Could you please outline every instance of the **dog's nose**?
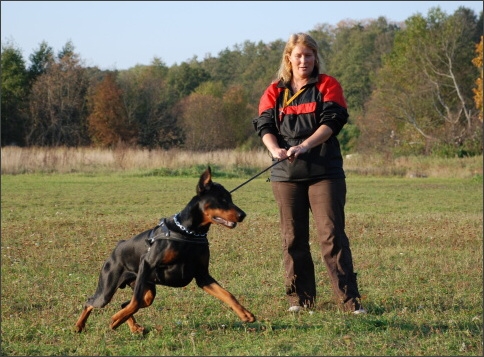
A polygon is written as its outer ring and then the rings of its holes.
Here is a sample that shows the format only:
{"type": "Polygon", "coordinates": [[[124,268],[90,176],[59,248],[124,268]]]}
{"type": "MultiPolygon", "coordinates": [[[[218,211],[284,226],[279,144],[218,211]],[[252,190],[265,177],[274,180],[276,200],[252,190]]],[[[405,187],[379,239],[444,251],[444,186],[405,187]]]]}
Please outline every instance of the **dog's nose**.
{"type": "Polygon", "coordinates": [[[243,211],[239,209],[238,214],[238,222],[242,222],[246,216],[246,213],[243,211]]]}

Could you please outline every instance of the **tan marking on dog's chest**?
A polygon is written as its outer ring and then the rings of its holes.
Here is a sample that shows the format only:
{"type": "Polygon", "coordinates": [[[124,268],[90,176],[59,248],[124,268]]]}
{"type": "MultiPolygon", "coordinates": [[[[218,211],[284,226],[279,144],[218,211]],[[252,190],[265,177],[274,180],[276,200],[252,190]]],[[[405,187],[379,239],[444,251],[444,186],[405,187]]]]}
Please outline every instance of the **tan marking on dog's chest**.
{"type": "Polygon", "coordinates": [[[165,251],[164,256],[162,260],[163,265],[164,264],[167,264],[173,261],[178,255],[178,254],[175,250],[169,249],[165,251]]]}

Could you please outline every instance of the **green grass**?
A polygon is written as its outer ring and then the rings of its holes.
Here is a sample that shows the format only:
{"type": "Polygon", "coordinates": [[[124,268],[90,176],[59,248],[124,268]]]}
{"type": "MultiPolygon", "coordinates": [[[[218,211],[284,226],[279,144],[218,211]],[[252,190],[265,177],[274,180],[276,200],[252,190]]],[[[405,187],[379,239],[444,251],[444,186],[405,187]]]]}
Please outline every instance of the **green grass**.
{"type": "MultiPolygon", "coordinates": [[[[315,241],[313,255],[318,276],[318,302],[313,313],[304,312],[297,315],[287,313],[283,286],[278,217],[269,182],[265,182],[266,173],[233,193],[233,199],[249,216],[233,230],[215,226],[210,231],[212,275],[259,318],[255,323],[242,324],[233,312],[221,302],[205,293],[192,282],[185,288],[158,287],[156,300],[151,307],[138,311],[137,320],[149,331],[144,336],[132,335],[125,324],[113,332],[108,326],[110,318],[119,308],[120,303],[130,298],[130,289],[120,290],[106,308],[93,312],[83,333],[75,334],[73,328],[85,301],[95,290],[100,267],[118,240],[127,238],[157,224],[160,218],[178,212],[195,193],[198,172],[184,171],[188,176],[164,177],[161,171],[147,171],[118,174],[56,174],[2,175],[1,188],[1,343],[1,355],[369,355],[482,355],[483,292],[482,229],[483,200],[482,175],[471,178],[375,178],[349,175],[348,182],[347,226],[364,304],[369,313],[363,317],[340,313],[331,299],[330,284],[315,241]]],[[[231,190],[256,173],[242,173],[240,177],[215,170],[213,179],[231,190]]]]}

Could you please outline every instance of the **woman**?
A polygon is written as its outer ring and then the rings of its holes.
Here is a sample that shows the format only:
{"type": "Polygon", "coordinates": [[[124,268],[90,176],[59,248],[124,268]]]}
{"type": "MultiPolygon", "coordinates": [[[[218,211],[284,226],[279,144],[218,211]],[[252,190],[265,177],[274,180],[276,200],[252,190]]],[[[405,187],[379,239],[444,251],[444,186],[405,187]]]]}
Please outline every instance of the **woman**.
{"type": "Polygon", "coordinates": [[[283,53],[277,80],[270,84],[260,99],[259,116],[253,120],[254,128],[271,154],[274,162],[284,160],[272,168],[270,179],[275,199],[279,209],[285,272],[285,285],[290,311],[297,312],[303,307],[311,308],[315,304],[316,294],[315,272],[309,245],[309,211],[311,211],[316,225],[321,253],[329,274],[334,294],[344,310],[357,314],[366,312],[362,307],[348,238],[345,232],[345,212],[346,182],[339,142],[336,137],[348,119],[347,107],[342,88],[336,79],[320,72],[317,42],[307,34],[299,33],[290,36],[283,53]]]}

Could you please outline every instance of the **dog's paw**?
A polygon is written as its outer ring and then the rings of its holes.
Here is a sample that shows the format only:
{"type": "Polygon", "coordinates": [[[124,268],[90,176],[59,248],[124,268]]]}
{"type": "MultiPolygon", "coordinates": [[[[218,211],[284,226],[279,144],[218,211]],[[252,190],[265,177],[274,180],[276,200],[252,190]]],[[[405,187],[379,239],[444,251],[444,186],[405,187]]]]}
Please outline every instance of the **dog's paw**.
{"type": "Polygon", "coordinates": [[[245,315],[242,317],[242,321],[247,322],[255,322],[256,320],[255,316],[250,312],[249,311],[245,311],[245,315]]]}
{"type": "Polygon", "coordinates": [[[84,326],[75,325],[73,328],[73,331],[77,333],[81,333],[83,331],[84,327],[84,326]]]}
{"type": "Polygon", "coordinates": [[[137,323],[136,323],[133,325],[129,326],[132,333],[137,334],[144,334],[145,328],[137,323]]]}

